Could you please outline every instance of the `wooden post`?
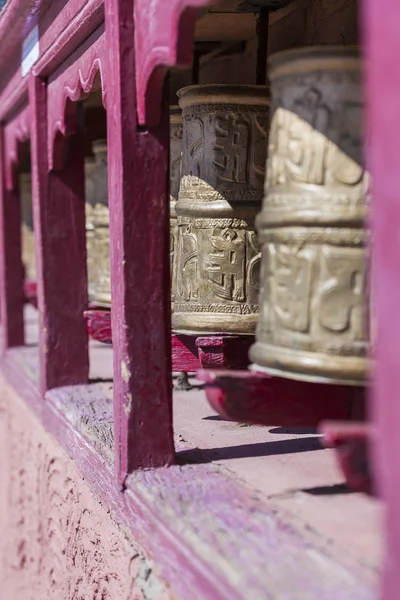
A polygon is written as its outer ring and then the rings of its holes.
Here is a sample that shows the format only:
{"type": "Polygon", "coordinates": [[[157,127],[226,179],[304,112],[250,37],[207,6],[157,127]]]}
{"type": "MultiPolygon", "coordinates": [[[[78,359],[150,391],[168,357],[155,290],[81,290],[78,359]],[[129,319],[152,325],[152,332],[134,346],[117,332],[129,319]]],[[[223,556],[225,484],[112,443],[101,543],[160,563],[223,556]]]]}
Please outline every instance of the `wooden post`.
{"type": "Polygon", "coordinates": [[[399,399],[400,377],[399,359],[400,339],[400,173],[399,165],[400,147],[400,72],[398,68],[398,58],[400,51],[400,38],[398,30],[400,15],[400,4],[395,0],[367,0],[359,6],[363,10],[364,24],[366,89],[368,134],[366,138],[369,142],[367,161],[372,177],[373,299],[376,312],[376,362],[372,408],[375,444],[375,477],[380,495],[386,503],[385,517],[386,559],[384,564],[381,600],[398,600],[400,586],[400,477],[399,469],[400,449],[399,425],[400,421],[400,404],[399,399]]]}
{"type": "Polygon", "coordinates": [[[88,303],[87,293],[84,192],[84,147],[82,131],[77,127],[78,133],[67,140],[69,146],[63,170],[59,172],[49,171],[47,145],[47,90],[44,81],[32,74],[29,85],[29,93],[32,110],[31,157],[32,169],[32,191],[38,286],[38,304],[40,316],[40,329],[39,333],[41,389],[43,393],[54,387],[86,383],[89,369],[87,333],[83,313],[88,303]]]}
{"type": "Polygon", "coordinates": [[[2,337],[1,348],[3,354],[8,348],[24,345],[24,321],[23,317],[24,301],[24,273],[22,261],[21,232],[21,208],[16,177],[14,177],[12,190],[6,189],[5,164],[6,160],[4,138],[4,125],[0,129],[0,154],[1,158],[0,187],[0,299],[2,323],[2,337]]]}
{"type": "Polygon", "coordinates": [[[268,51],[269,29],[269,8],[262,7],[260,10],[257,22],[257,41],[258,39],[257,52],[256,77],[256,85],[265,85],[267,81],[267,61],[268,51]]]}
{"type": "MultiPolygon", "coordinates": [[[[111,270],[112,302],[112,331],[114,354],[114,422],[118,477],[122,484],[127,474],[138,468],[154,467],[170,463],[173,459],[170,305],[169,240],[169,124],[168,93],[164,94],[164,102],[161,121],[154,129],[139,128],[137,122],[133,13],[133,0],[111,0],[104,5],[109,63],[107,89],[107,108],[111,270]]],[[[154,102],[161,102],[161,98],[155,95],[154,102]]]]}

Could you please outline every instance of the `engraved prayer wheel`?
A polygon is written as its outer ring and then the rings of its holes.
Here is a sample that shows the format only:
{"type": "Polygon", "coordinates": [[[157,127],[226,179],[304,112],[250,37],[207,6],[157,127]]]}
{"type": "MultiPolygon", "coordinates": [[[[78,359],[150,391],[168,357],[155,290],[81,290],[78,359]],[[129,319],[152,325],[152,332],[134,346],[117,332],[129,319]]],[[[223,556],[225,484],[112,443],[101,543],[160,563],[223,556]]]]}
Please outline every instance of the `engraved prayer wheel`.
{"type": "Polygon", "coordinates": [[[85,201],[86,223],[86,238],[87,260],[88,296],[89,294],[89,299],[92,299],[94,290],[95,272],[96,264],[94,253],[94,224],[93,222],[95,202],[93,172],[95,167],[95,161],[94,157],[89,157],[85,159],[85,201]]]}
{"type": "Polygon", "coordinates": [[[106,140],[97,140],[92,144],[95,160],[95,164],[92,173],[93,184],[94,204],[92,220],[93,226],[93,236],[92,257],[89,262],[92,261],[92,274],[93,280],[90,300],[97,306],[107,308],[111,307],[110,251],[109,234],[108,182],[108,171],[107,148],[106,140]]]}
{"type": "Polygon", "coordinates": [[[362,120],[363,112],[359,53],[356,48],[326,46],[287,51],[272,56],[269,63],[272,98],[272,113],[265,194],[262,211],[257,220],[259,239],[262,250],[260,313],[256,342],[249,351],[254,370],[265,370],[280,376],[309,381],[365,385],[369,371],[368,229],[364,226],[368,211],[368,175],[364,169],[362,120]]]}
{"type": "Polygon", "coordinates": [[[178,218],[178,248],[174,312],[172,322],[174,331],[193,334],[214,333],[253,334],[258,316],[259,275],[260,255],[255,229],[255,218],[261,207],[266,161],[269,102],[268,88],[264,86],[232,85],[200,85],[183,88],[178,94],[183,114],[182,165],[179,197],[176,207],[178,218]]]}
{"type": "Polygon", "coordinates": [[[176,203],[178,199],[181,171],[182,135],[183,124],[182,119],[182,112],[179,106],[172,106],[170,109],[170,261],[171,283],[171,291],[172,311],[174,307],[175,291],[176,269],[176,254],[178,231],[176,208],[176,203]]]}
{"type": "Polygon", "coordinates": [[[30,173],[20,173],[19,178],[19,189],[21,202],[22,216],[22,258],[25,269],[25,278],[35,282],[37,277],[36,272],[35,242],[33,227],[32,189],[31,177],[30,173]]]}

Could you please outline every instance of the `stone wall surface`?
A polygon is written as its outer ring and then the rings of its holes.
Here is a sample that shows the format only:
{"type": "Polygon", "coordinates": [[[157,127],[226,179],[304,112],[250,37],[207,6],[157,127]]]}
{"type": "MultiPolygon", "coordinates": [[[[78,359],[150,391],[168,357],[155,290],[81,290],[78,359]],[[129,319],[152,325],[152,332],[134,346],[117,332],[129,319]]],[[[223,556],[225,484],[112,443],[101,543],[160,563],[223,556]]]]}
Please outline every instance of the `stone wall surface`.
{"type": "Polygon", "coordinates": [[[0,600],[166,600],[170,597],[166,588],[156,576],[151,566],[125,531],[121,530],[78,473],[73,463],[54,439],[49,435],[17,394],[0,377],[0,600]]]}

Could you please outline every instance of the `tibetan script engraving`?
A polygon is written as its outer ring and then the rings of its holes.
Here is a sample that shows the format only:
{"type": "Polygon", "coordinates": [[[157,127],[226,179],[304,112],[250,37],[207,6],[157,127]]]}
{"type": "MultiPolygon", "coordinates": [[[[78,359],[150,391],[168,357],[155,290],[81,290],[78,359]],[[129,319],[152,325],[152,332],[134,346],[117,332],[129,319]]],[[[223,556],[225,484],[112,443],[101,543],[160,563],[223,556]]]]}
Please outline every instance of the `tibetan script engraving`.
{"type": "Polygon", "coordinates": [[[212,292],[219,298],[239,302],[245,301],[245,232],[235,231],[230,229],[226,229],[221,231],[214,230],[211,239],[211,244],[213,248],[213,252],[209,256],[208,269],[208,284],[212,292]]]}

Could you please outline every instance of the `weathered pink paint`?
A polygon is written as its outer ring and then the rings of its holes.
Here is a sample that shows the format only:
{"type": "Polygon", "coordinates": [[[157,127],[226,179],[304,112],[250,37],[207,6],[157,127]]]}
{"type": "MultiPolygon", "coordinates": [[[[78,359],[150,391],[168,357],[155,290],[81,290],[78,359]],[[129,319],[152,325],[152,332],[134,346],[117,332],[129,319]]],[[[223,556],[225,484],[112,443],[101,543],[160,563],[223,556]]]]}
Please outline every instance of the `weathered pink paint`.
{"type": "MultiPolygon", "coordinates": [[[[240,484],[214,464],[185,465],[137,472],[127,479],[124,494],[116,486],[107,452],[99,452],[96,448],[100,422],[111,433],[111,437],[102,435],[112,442],[112,408],[100,391],[86,386],[70,387],[49,391],[43,404],[34,382],[25,376],[21,378],[21,367],[26,374],[35,352],[31,347],[23,351],[14,348],[2,363],[2,371],[13,388],[19,385],[25,403],[29,404],[47,431],[51,430],[103,505],[132,533],[135,539],[151,556],[159,574],[176,600],[191,598],[222,600],[242,600],[248,597],[258,599],[286,597],[296,599],[299,590],[305,589],[311,598],[323,598],[327,600],[373,600],[376,596],[374,583],[363,578],[358,570],[350,572],[347,566],[321,549],[318,540],[312,541],[278,516],[273,503],[267,503],[250,489],[240,484]],[[252,541],[244,546],[244,540],[252,541]]],[[[17,398],[13,403],[18,411],[22,401],[17,398]]],[[[0,374],[0,391],[4,390],[4,380],[0,374]]],[[[110,600],[120,599],[111,595],[110,600]]],[[[7,395],[2,391],[0,398],[7,395]]],[[[25,424],[24,416],[19,419],[25,424]]]]}
{"type": "MultiPolygon", "coordinates": [[[[180,66],[181,67],[190,65],[192,60],[194,30],[196,17],[199,9],[209,5],[217,4],[219,0],[170,0],[166,2],[162,0],[135,0],[131,7],[134,11],[135,31],[135,53],[137,102],[139,123],[143,125],[154,126],[160,121],[161,107],[160,99],[165,75],[168,67],[180,66]]],[[[133,16],[131,12],[128,18],[133,16]]]]}
{"type": "MultiPolygon", "coordinates": [[[[30,404],[45,429],[56,437],[107,509],[117,516],[153,558],[176,598],[205,598],[215,600],[276,597],[296,598],[300,589],[315,598],[364,600],[376,597],[373,590],[309,545],[248,492],[208,464],[139,471],[173,463],[169,255],[168,172],[168,98],[163,86],[166,66],[180,66],[190,62],[195,16],[207,0],[107,0],[104,8],[100,0],[37,0],[11,0],[0,19],[0,117],[1,121],[0,234],[0,291],[4,347],[9,349],[0,366],[13,388],[21,390],[23,402],[0,381],[0,418],[10,418],[0,440],[7,467],[4,476],[13,489],[8,510],[2,505],[0,516],[9,518],[7,555],[17,558],[18,580],[11,583],[7,567],[4,576],[8,600],[25,600],[33,589],[38,597],[45,596],[62,571],[71,575],[60,583],[75,597],[100,595],[115,600],[135,594],[131,577],[121,574],[122,587],[101,588],[101,584],[114,585],[113,575],[126,567],[131,545],[114,561],[112,553],[122,540],[109,544],[110,520],[77,475],[73,466],[36,422],[22,402],[30,404]],[[87,308],[83,168],[83,132],[74,102],[98,87],[99,70],[108,105],[109,186],[112,281],[112,338],[114,349],[114,409],[93,424],[96,431],[108,425],[109,452],[101,451],[83,429],[93,410],[98,417],[103,399],[97,389],[87,385],[89,368],[87,334],[82,312],[87,308]],[[33,348],[10,348],[23,342],[21,307],[23,291],[17,194],[10,183],[15,151],[6,149],[5,132],[17,109],[26,102],[28,83],[31,118],[32,179],[38,278],[40,389],[37,380],[38,362],[33,348]],[[20,68],[21,43],[34,24],[39,23],[41,56],[31,75],[22,79],[20,68]],[[108,556],[93,552],[100,547],[91,532],[106,532],[108,556]],[[74,421],[69,412],[71,401],[82,410],[74,421]],[[77,546],[79,560],[74,565],[69,552],[77,546]],[[115,451],[117,479],[108,459],[115,451]],[[75,544],[74,523],[77,528],[83,539],[75,544]],[[91,510],[92,529],[84,526],[91,510]],[[54,513],[54,498],[62,498],[54,513]],[[26,543],[33,538],[33,551],[26,543]]],[[[395,339],[400,323],[396,316],[400,298],[400,286],[396,286],[398,267],[399,180],[395,161],[400,149],[395,126],[398,114],[397,38],[394,0],[382,0],[378,9],[372,0],[368,0],[367,49],[371,60],[369,96],[375,145],[370,157],[378,206],[375,215],[378,276],[378,381],[375,404],[380,442],[376,463],[378,482],[388,503],[388,555],[382,597],[387,600],[397,599],[400,548],[399,491],[396,462],[400,450],[397,433],[395,339]]],[[[282,389],[270,405],[274,419],[284,418],[282,389]]],[[[312,391],[301,398],[316,412],[319,399],[312,391]]],[[[234,408],[250,411],[236,389],[234,408]]],[[[265,419],[272,419],[265,404],[257,403],[265,419]]],[[[199,349],[206,355],[208,341],[199,349]]]]}
{"type": "MultiPolygon", "coordinates": [[[[169,212],[168,190],[169,168],[169,124],[168,93],[154,98],[154,102],[162,106],[162,118],[156,127],[139,131],[137,119],[133,10],[133,0],[111,0],[105,4],[105,23],[109,63],[107,104],[112,108],[107,113],[108,163],[112,305],[112,329],[114,353],[114,379],[115,387],[114,420],[118,479],[122,482],[136,468],[159,466],[172,463],[174,455],[172,428],[172,397],[170,331],[169,212]]],[[[156,27],[164,27],[157,20],[156,27]]]]}
{"type": "Polygon", "coordinates": [[[373,295],[376,311],[376,354],[375,381],[371,415],[377,429],[374,437],[375,463],[375,474],[380,493],[386,502],[386,527],[387,543],[381,595],[382,600],[397,600],[400,586],[400,480],[399,475],[400,439],[397,426],[400,421],[400,405],[398,399],[398,392],[400,385],[400,371],[398,361],[398,342],[400,338],[400,314],[398,308],[400,301],[400,278],[399,274],[400,248],[399,228],[400,224],[400,174],[398,158],[400,154],[400,74],[396,61],[400,51],[400,37],[398,31],[400,8],[396,0],[367,0],[362,3],[366,65],[367,126],[369,134],[367,161],[372,175],[373,279],[373,295]]]}
{"type": "Polygon", "coordinates": [[[0,450],[2,457],[0,468],[0,565],[1,595],[4,600],[23,600],[51,598],[56,599],[101,598],[109,600],[167,600],[170,596],[165,585],[155,572],[152,564],[148,562],[130,535],[115,522],[76,469],[75,465],[54,439],[48,435],[20,397],[0,380],[0,450]]]}
{"type": "Polygon", "coordinates": [[[39,344],[41,389],[43,393],[53,387],[87,382],[89,366],[87,334],[83,314],[88,302],[87,290],[84,192],[84,155],[83,128],[70,138],[62,171],[49,171],[47,152],[42,151],[47,147],[47,124],[48,104],[46,84],[38,77],[31,76],[29,91],[33,115],[31,136],[32,188],[34,225],[36,243],[37,291],[40,320],[39,344]]]}
{"type": "Polygon", "coordinates": [[[30,112],[26,105],[14,118],[0,127],[0,155],[1,159],[0,178],[0,236],[0,304],[2,308],[3,329],[2,346],[2,353],[11,347],[22,345],[24,341],[23,309],[24,303],[24,270],[22,260],[21,231],[21,209],[16,168],[18,161],[18,146],[20,142],[26,140],[29,130],[30,112]]]}

